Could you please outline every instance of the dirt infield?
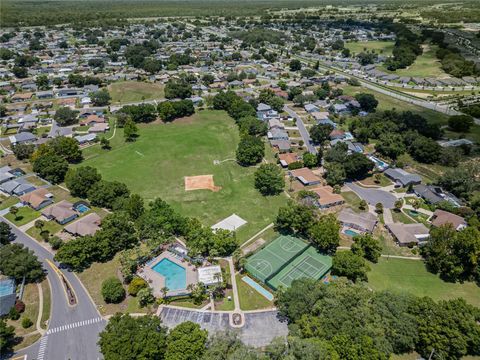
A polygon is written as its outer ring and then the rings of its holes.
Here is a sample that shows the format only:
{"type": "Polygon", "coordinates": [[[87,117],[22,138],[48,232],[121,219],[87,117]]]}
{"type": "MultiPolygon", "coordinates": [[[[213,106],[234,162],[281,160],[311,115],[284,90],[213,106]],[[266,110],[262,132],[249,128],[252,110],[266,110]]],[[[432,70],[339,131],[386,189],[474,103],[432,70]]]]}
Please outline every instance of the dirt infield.
{"type": "Polygon", "coordinates": [[[213,175],[201,175],[199,176],[187,176],[184,178],[185,182],[185,191],[197,190],[204,189],[210,190],[215,192],[221,190],[221,187],[217,186],[215,186],[213,178],[213,175]]]}

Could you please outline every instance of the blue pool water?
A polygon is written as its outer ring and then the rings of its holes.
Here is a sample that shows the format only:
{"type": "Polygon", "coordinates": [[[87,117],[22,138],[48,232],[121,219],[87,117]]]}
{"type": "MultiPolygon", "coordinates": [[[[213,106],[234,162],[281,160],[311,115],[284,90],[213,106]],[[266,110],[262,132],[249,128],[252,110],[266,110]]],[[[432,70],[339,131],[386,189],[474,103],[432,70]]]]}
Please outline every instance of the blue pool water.
{"type": "Polygon", "coordinates": [[[76,210],[81,213],[81,214],[86,212],[89,211],[89,207],[87,207],[87,206],[83,204],[80,204],[76,206],[76,210]]]}
{"type": "Polygon", "coordinates": [[[358,233],[352,230],[348,229],[344,231],[345,234],[352,237],[359,235],[358,233]]]}
{"type": "Polygon", "coordinates": [[[165,278],[165,283],[166,287],[170,290],[178,290],[186,288],[186,272],[185,268],[177,264],[166,258],[164,258],[152,267],[153,270],[161,275],[165,278]]]}
{"type": "Polygon", "coordinates": [[[273,301],[274,298],[272,294],[254,281],[249,277],[247,276],[245,276],[241,278],[243,281],[252,287],[262,295],[270,301],[273,301]]]}

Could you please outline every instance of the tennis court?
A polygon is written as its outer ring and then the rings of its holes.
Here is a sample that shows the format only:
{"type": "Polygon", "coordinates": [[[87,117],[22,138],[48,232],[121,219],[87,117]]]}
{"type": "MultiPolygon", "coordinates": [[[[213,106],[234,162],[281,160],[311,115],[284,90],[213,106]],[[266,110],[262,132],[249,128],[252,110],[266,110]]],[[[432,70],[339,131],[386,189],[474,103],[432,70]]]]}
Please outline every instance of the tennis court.
{"type": "Polygon", "coordinates": [[[279,271],[287,264],[306,248],[310,245],[297,238],[282,235],[267,245],[267,246],[248,258],[245,269],[253,276],[259,280],[266,282],[267,279],[279,271]]]}
{"type": "Polygon", "coordinates": [[[271,279],[267,280],[267,284],[275,290],[282,286],[286,288],[291,286],[291,284],[294,280],[302,278],[309,278],[317,280],[326,274],[330,270],[332,263],[331,257],[320,253],[313,247],[310,247],[297,257],[277,273],[271,279]]]}

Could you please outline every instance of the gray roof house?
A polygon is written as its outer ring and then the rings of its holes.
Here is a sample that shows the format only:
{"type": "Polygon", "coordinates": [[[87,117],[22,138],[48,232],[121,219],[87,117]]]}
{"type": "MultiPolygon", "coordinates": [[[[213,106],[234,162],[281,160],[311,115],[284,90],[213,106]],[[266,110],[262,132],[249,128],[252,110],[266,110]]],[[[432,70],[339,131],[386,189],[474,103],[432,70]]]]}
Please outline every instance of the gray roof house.
{"type": "Polygon", "coordinates": [[[341,210],[338,216],[338,219],[343,226],[352,228],[363,232],[367,232],[371,233],[374,229],[378,221],[377,217],[372,214],[367,212],[363,213],[356,213],[352,210],[348,208],[341,210]]]}
{"type": "Polygon", "coordinates": [[[404,187],[411,185],[409,184],[416,185],[420,184],[422,179],[419,175],[413,174],[412,174],[402,169],[398,168],[390,168],[384,171],[385,175],[394,181],[398,184],[404,187]]]}
{"type": "Polygon", "coordinates": [[[11,167],[7,166],[3,166],[5,167],[0,168],[0,184],[6,182],[15,178],[15,174],[14,176],[10,171],[12,170],[11,167]]]}
{"type": "Polygon", "coordinates": [[[407,224],[399,223],[391,223],[385,225],[391,234],[395,239],[398,242],[399,246],[405,246],[420,245],[424,243],[428,240],[429,236],[429,230],[424,224],[420,223],[407,224]]]}
{"type": "Polygon", "coordinates": [[[21,179],[16,179],[5,182],[4,183],[0,185],[0,189],[5,192],[11,195],[16,195],[18,196],[23,195],[36,189],[34,185],[25,180],[20,178],[21,179]]]}
{"type": "Polygon", "coordinates": [[[32,143],[36,141],[37,140],[36,136],[29,132],[22,132],[17,134],[9,136],[9,139],[12,145],[21,144],[32,143]]]}
{"type": "Polygon", "coordinates": [[[289,138],[288,133],[283,130],[276,128],[274,128],[269,131],[268,131],[267,135],[268,139],[273,140],[288,140],[289,138]]]}
{"type": "Polygon", "coordinates": [[[462,206],[462,201],[452,194],[444,191],[441,187],[437,186],[429,185],[424,185],[420,184],[413,187],[413,190],[415,194],[421,197],[429,203],[436,204],[441,202],[446,201],[453,205],[453,206],[458,207],[462,206]]]}

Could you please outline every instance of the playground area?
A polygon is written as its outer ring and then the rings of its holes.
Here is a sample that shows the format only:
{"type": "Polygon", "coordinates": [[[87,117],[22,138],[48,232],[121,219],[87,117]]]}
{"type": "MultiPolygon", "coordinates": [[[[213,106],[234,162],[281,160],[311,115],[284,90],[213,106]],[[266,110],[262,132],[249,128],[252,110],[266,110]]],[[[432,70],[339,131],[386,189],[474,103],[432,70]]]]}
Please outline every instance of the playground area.
{"type": "Polygon", "coordinates": [[[280,236],[265,247],[247,259],[246,270],[254,277],[263,282],[275,291],[280,287],[289,287],[294,280],[302,278],[320,279],[330,270],[332,263],[331,257],[321,254],[314,248],[305,242],[297,238],[289,236],[280,236]]]}

